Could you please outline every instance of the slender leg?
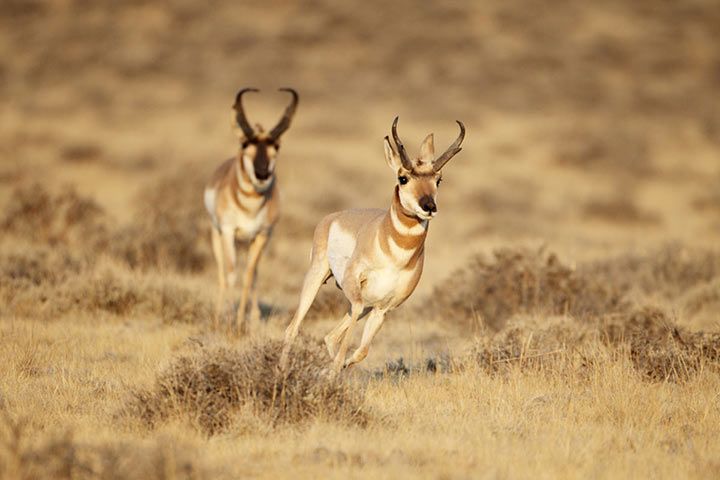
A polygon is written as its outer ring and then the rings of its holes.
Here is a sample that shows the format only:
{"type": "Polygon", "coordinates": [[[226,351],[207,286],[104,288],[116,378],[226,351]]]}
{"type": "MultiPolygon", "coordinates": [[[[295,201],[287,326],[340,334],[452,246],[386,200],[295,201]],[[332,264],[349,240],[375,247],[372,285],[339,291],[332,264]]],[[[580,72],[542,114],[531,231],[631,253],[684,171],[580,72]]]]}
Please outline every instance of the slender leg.
{"type": "Polygon", "coordinates": [[[322,252],[313,252],[311,265],[305,276],[300,296],[299,304],[292,321],[285,331],[285,336],[283,350],[281,355],[280,366],[282,370],[286,369],[287,365],[289,350],[293,342],[297,336],[301,325],[319,289],[330,274],[329,266],[324,251],[322,252]]]}
{"type": "Polygon", "coordinates": [[[223,227],[221,231],[222,249],[224,254],[223,258],[226,287],[231,288],[236,285],[237,269],[237,261],[235,245],[235,230],[231,227],[223,227]]]}
{"type": "Polygon", "coordinates": [[[339,373],[342,369],[344,365],[345,358],[349,344],[349,341],[352,337],[355,325],[357,324],[364,310],[362,303],[357,302],[353,302],[351,307],[350,318],[350,322],[340,343],[340,346],[333,362],[333,370],[335,374],[339,373]]]}
{"type": "Polygon", "coordinates": [[[211,230],[213,254],[217,264],[218,272],[219,288],[216,300],[214,323],[214,327],[217,328],[219,324],[222,306],[226,288],[227,287],[225,275],[223,246],[220,231],[213,226],[211,230]]]}
{"type": "Polygon", "coordinates": [[[342,336],[350,325],[351,317],[349,313],[346,313],[340,323],[337,324],[333,330],[324,337],[325,344],[329,354],[332,359],[334,359],[337,353],[337,349],[338,343],[341,339],[341,334],[342,336]]]}
{"type": "Polygon", "coordinates": [[[367,357],[369,350],[369,346],[375,336],[380,329],[384,321],[385,315],[385,311],[381,310],[373,310],[366,322],[362,337],[361,344],[353,354],[350,359],[345,362],[345,368],[349,367],[363,360],[367,357]]]}
{"type": "Polygon", "coordinates": [[[256,286],[256,278],[257,268],[260,258],[269,238],[269,232],[260,232],[252,241],[249,247],[247,262],[243,278],[243,284],[241,298],[236,318],[236,330],[238,333],[242,332],[248,300],[252,291],[254,293],[256,286]]]}

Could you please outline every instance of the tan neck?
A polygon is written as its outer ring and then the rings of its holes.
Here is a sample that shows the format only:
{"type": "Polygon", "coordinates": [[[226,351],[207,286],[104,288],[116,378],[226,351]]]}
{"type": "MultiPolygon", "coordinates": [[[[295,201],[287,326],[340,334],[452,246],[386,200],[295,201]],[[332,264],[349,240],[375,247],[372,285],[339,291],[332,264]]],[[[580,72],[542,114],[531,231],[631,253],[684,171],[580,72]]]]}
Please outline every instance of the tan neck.
{"type": "Polygon", "coordinates": [[[407,213],[400,203],[398,188],[396,187],[390,208],[381,222],[379,237],[380,247],[386,255],[395,258],[398,264],[403,265],[407,268],[412,268],[423,253],[428,227],[428,222],[407,213]]]}

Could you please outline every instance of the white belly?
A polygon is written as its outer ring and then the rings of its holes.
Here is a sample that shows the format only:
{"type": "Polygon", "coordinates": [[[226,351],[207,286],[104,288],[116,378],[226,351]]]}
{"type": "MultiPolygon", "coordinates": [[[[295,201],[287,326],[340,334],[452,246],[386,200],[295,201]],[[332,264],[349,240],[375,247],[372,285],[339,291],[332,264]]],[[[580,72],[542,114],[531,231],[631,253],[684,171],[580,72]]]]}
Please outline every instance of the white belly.
{"type": "Polygon", "coordinates": [[[352,234],[343,230],[336,222],[330,225],[328,236],[327,256],[330,269],[338,284],[341,285],[343,280],[347,264],[354,251],[356,244],[356,239],[352,234]]]}
{"type": "Polygon", "coordinates": [[[366,274],[361,293],[363,302],[366,306],[395,307],[400,301],[400,297],[411,280],[414,273],[413,270],[399,270],[392,266],[384,268],[370,270],[366,274]]]}

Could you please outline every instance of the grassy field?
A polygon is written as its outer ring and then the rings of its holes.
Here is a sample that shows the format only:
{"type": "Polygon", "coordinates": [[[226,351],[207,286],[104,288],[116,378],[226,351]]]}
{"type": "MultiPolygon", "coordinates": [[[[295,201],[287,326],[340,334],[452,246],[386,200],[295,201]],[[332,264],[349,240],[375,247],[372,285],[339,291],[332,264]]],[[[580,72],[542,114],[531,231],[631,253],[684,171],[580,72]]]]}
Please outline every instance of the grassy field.
{"type": "Polygon", "coordinates": [[[0,5],[0,415],[0,478],[166,478],[720,478],[720,27],[720,13],[713,2],[556,2],[551,9],[541,1],[423,2],[250,2],[130,1],[109,5],[79,0],[9,0],[0,5]],[[402,138],[412,152],[431,130],[439,148],[455,139],[457,117],[468,127],[463,151],[447,166],[426,248],[426,270],[415,294],[389,318],[362,364],[335,381],[323,374],[329,362],[320,341],[341,317],[346,305],[333,285],[322,288],[284,378],[275,371],[283,331],[292,315],[308,260],[313,228],[325,214],[347,207],[388,207],[394,181],[383,160],[381,143],[395,115],[402,117],[402,138]],[[259,270],[263,318],[238,339],[211,328],[217,282],[201,188],[216,166],[238,149],[229,112],[235,92],[242,86],[259,86],[265,93],[246,99],[249,118],[270,126],[282,111],[286,97],[273,90],[288,85],[301,92],[299,111],[284,140],[278,168],[283,214],[259,270]]]}

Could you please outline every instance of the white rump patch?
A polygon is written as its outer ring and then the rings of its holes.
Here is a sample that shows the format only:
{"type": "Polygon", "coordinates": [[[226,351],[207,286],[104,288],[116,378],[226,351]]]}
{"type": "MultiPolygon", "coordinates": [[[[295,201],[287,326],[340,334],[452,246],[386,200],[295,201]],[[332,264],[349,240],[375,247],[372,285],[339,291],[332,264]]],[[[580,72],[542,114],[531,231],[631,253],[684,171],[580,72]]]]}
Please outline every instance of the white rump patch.
{"type": "Polygon", "coordinates": [[[338,284],[342,284],[347,264],[355,249],[356,243],[355,237],[350,233],[342,229],[338,223],[333,222],[329,228],[327,250],[327,256],[330,269],[338,284]]]}

